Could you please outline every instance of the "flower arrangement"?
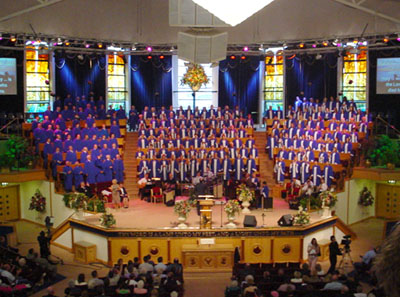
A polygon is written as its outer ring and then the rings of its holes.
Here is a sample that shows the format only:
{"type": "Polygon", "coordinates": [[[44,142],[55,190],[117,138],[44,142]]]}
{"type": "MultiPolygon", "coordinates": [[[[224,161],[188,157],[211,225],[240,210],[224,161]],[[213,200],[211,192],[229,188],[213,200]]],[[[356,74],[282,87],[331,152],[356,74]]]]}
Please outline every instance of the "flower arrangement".
{"type": "Polygon", "coordinates": [[[300,226],[308,224],[310,221],[310,216],[308,212],[301,206],[300,205],[298,212],[294,217],[293,224],[296,225],[300,225],[300,226]]]}
{"type": "Polygon", "coordinates": [[[244,202],[250,202],[254,199],[255,195],[254,191],[250,190],[245,184],[242,184],[237,187],[236,193],[238,197],[238,200],[244,202]]]}
{"type": "Polygon", "coordinates": [[[106,212],[102,214],[99,220],[101,225],[107,228],[109,228],[117,223],[116,222],[116,221],[113,215],[113,214],[106,212]]]}
{"type": "Polygon", "coordinates": [[[193,64],[191,63],[188,67],[186,72],[181,80],[181,84],[184,85],[188,85],[192,90],[197,91],[204,83],[204,85],[208,83],[209,81],[204,69],[201,65],[197,64],[193,64]]]}
{"type": "Polygon", "coordinates": [[[41,193],[38,189],[37,189],[35,193],[31,198],[31,201],[29,206],[29,210],[35,210],[38,212],[45,212],[46,208],[46,199],[41,193]]]}
{"type": "Polygon", "coordinates": [[[335,205],[337,201],[337,196],[334,192],[328,191],[324,191],[319,194],[319,198],[321,201],[322,207],[326,207],[333,208],[335,205]]]}
{"type": "Polygon", "coordinates": [[[374,201],[374,197],[372,195],[371,191],[366,187],[364,187],[362,191],[360,193],[358,204],[364,206],[370,206],[372,205],[374,201]]]}
{"type": "Polygon", "coordinates": [[[105,206],[104,201],[97,199],[90,199],[87,204],[87,210],[90,211],[94,212],[103,213],[105,212],[105,206]]]}
{"type": "Polygon", "coordinates": [[[65,206],[71,208],[75,210],[86,209],[87,207],[88,201],[89,199],[85,194],[81,193],[69,193],[64,195],[63,200],[65,204],[65,206]]]}
{"type": "Polygon", "coordinates": [[[233,216],[240,211],[240,209],[239,202],[236,200],[230,200],[225,204],[224,209],[228,217],[231,216],[233,216]]]}
{"type": "Polygon", "coordinates": [[[193,204],[190,200],[188,201],[179,201],[175,203],[174,208],[174,212],[178,214],[178,215],[183,217],[187,217],[188,214],[191,210],[193,206],[193,204]]]}

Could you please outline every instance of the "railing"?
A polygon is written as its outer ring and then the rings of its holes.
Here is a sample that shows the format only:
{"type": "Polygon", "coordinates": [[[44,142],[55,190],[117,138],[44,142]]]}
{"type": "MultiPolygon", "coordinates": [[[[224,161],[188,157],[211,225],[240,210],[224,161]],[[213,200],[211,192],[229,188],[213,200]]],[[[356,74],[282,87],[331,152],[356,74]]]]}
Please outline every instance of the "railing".
{"type": "Polygon", "coordinates": [[[391,138],[400,138],[400,132],[395,126],[391,124],[379,115],[378,114],[376,118],[375,118],[373,131],[374,135],[379,135],[384,134],[390,137],[391,138]]]}
{"type": "Polygon", "coordinates": [[[22,136],[22,123],[24,122],[23,118],[17,117],[15,117],[5,124],[0,128],[0,135],[7,137],[10,135],[8,134],[13,134],[22,136]]]}

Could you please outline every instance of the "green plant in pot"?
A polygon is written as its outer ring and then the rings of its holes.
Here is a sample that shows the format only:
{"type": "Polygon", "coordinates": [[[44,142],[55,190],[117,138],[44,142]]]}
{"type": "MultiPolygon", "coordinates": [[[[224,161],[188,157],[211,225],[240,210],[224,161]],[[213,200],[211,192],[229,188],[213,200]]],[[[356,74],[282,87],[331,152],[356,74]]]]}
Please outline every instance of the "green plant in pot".
{"type": "Polygon", "coordinates": [[[30,146],[28,142],[25,138],[18,136],[13,135],[7,140],[6,144],[7,150],[5,154],[11,163],[11,167],[22,168],[33,168],[38,157],[36,153],[34,148],[30,146]]]}
{"type": "Polygon", "coordinates": [[[387,135],[382,135],[376,139],[375,144],[375,148],[371,152],[368,157],[371,161],[373,165],[377,166],[381,166],[386,165],[390,169],[394,169],[394,167],[400,165],[400,146],[398,141],[390,139],[387,135]]]}
{"type": "Polygon", "coordinates": [[[12,168],[13,160],[9,159],[7,155],[6,154],[2,154],[1,156],[0,154],[0,166],[1,172],[5,173],[10,172],[11,166],[12,168]]]}

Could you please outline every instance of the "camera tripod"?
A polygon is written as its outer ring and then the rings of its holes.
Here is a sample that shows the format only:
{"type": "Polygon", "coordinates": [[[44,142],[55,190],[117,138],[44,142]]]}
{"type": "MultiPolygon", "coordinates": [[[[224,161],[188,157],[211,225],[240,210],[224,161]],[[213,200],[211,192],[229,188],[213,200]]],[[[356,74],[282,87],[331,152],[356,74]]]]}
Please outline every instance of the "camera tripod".
{"type": "Polygon", "coordinates": [[[348,268],[352,269],[353,267],[354,262],[353,261],[350,253],[351,251],[349,247],[345,247],[342,256],[342,258],[339,264],[338,269],[343,269],[343,271],[345,271],[347,267],[348,268]]]}

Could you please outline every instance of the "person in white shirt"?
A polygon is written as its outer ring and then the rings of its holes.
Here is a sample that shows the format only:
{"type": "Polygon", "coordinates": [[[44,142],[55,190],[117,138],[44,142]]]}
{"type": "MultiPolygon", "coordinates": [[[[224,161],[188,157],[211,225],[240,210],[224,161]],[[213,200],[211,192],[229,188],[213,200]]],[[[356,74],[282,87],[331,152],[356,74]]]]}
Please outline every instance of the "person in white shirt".
{"type": "Polygon", "coordinates": [[[163,259],[162,257],[158,257],[157,261],[159,262],[154,266],[154,270],[157,271],[160,269],[162,269],[162,273],[163,272],[167,269],[167,266],[163,263],[163,259]]]}
{"type": "Polygon", "coordinates": [[[320,253],[320,248],[315,238],[313,238],[310,243],[309,243],[307,248],[308,258],[310,269],[311,271],[315,271],[315,267],[318,260],[318,257],[320,253]]]}

